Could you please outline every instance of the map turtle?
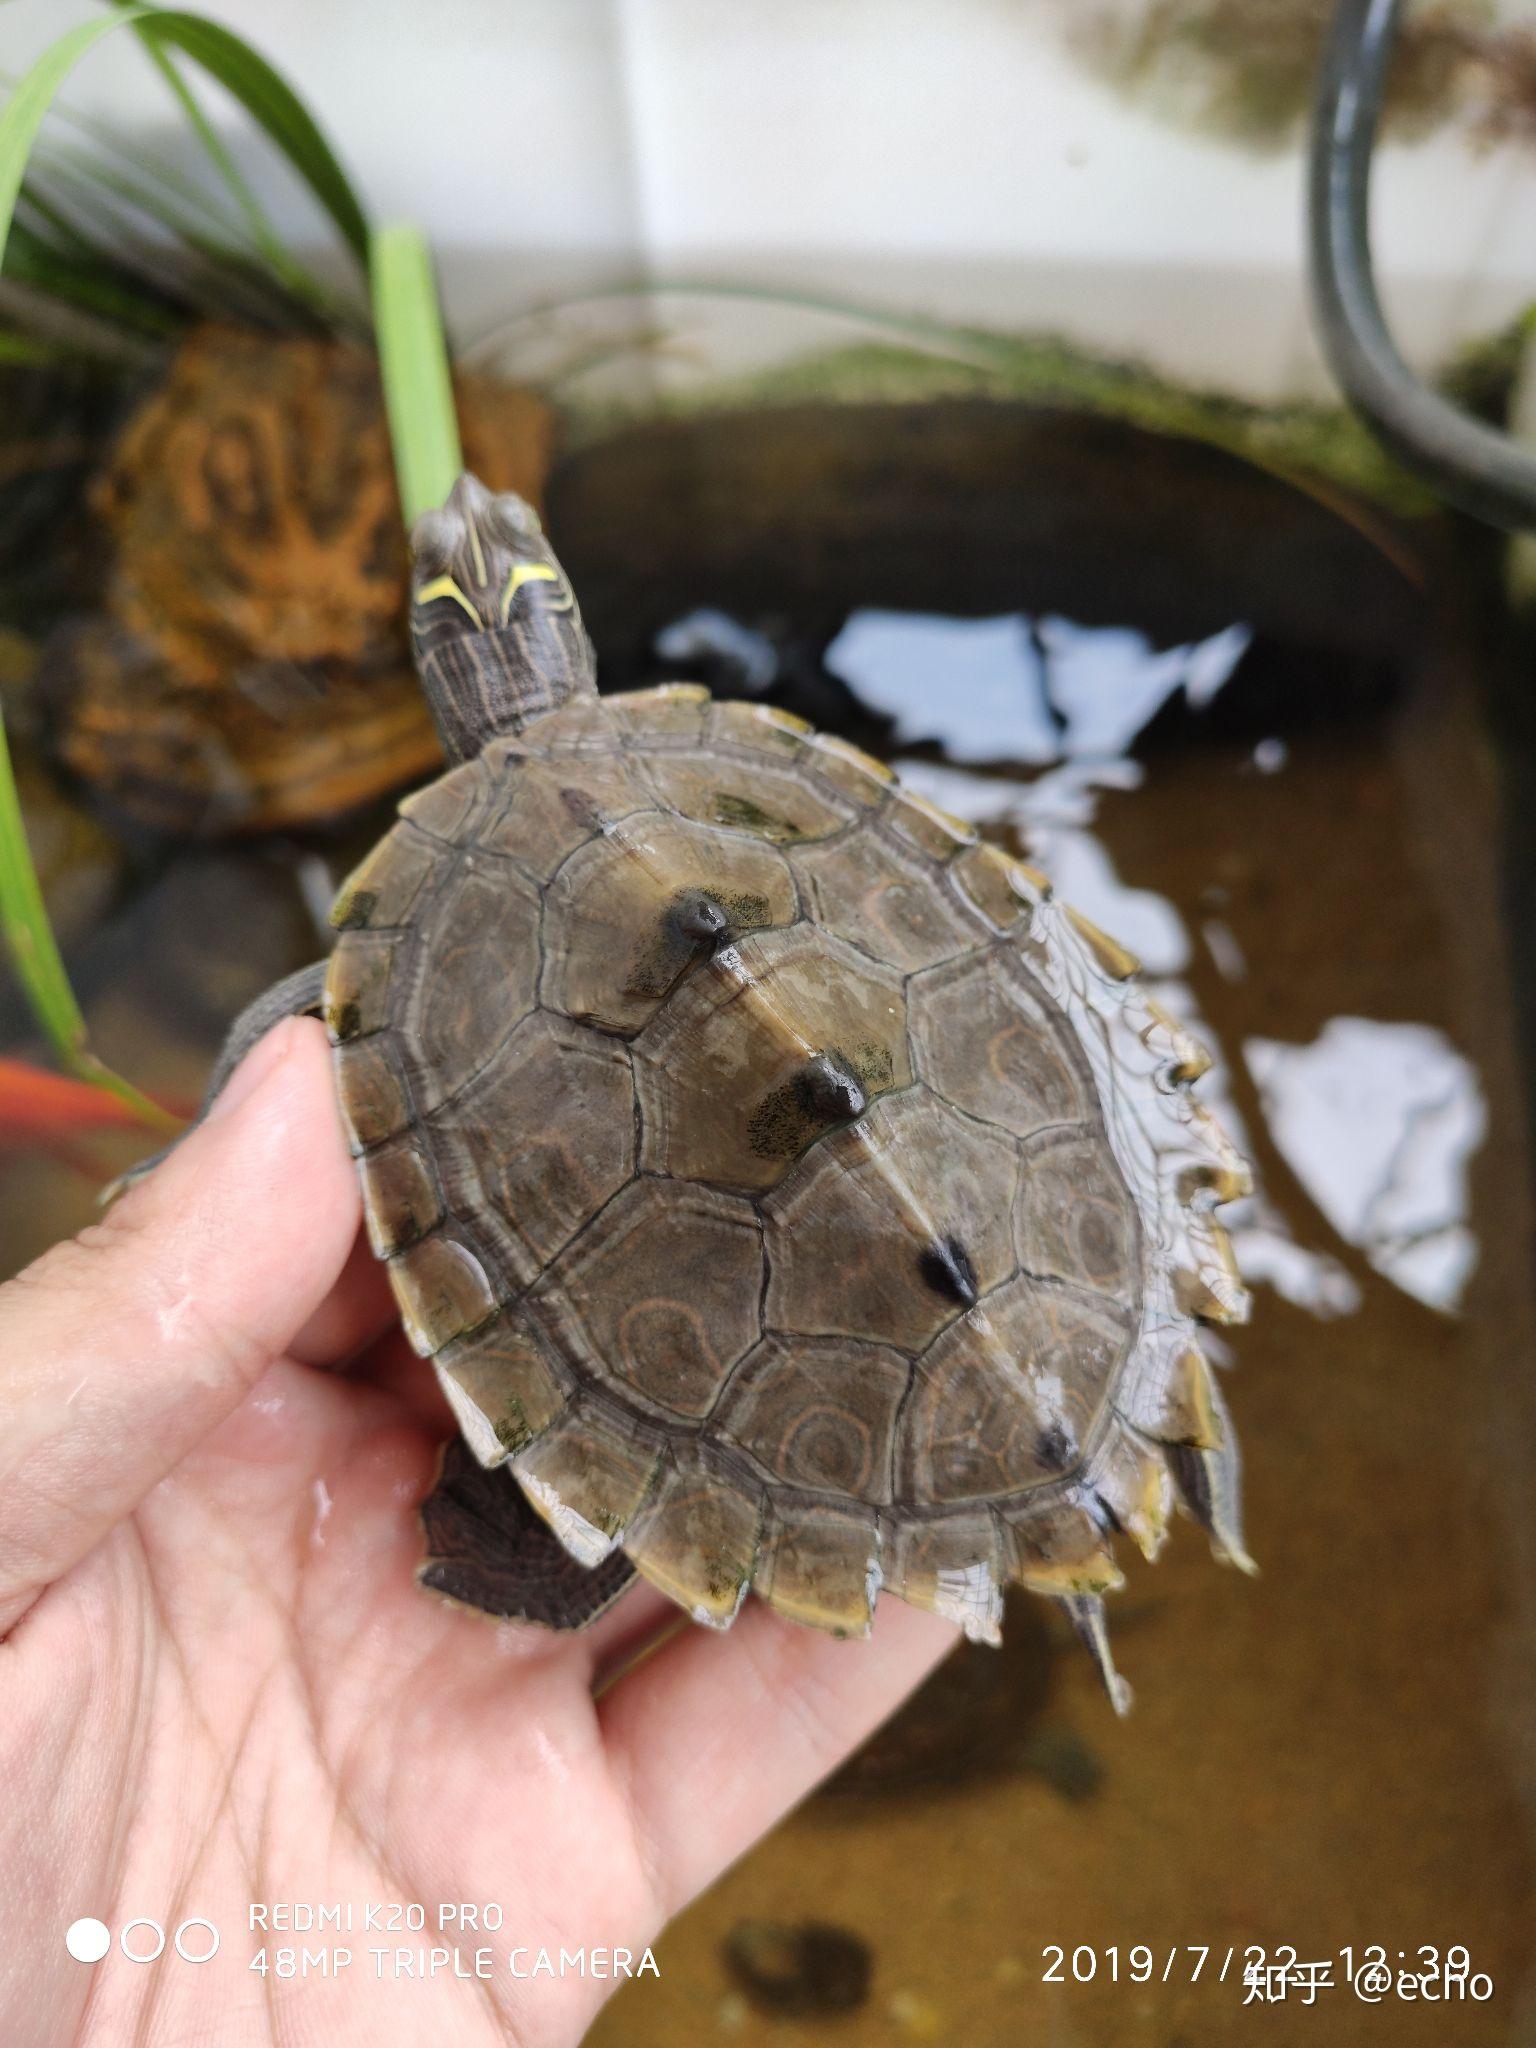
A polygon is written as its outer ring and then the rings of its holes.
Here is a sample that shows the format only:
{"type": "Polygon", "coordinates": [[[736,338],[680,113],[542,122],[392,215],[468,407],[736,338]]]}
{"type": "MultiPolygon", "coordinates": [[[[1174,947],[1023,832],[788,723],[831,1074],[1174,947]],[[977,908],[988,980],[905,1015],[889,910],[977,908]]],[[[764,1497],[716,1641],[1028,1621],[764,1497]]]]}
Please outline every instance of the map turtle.
{"type": "Polygon", "coordinates": [[[330,960],[285,982],[240,1020],[215,1079],[283,1011],[323,1014],[374,1253],[386,1263],[409,1341],[433,1366],[462,1433],[425,1508],[427,1585],[486,1612],[572,1627],[591,1619],[639,1572],[702,1625],[728,1627],[749,1592],[791,1620],[852,1637],[867,1632],[882,1587],[995,1642],[1010,1581],[1062,1602],[1124,1707],[1105,1637],[1103,1597],[1121,1584],[1119,1538],[1155,1557],[1178,1504],[1206,1526],[1218,1557],[1245,1567],[1236,1441],[1201,1330],[1244,1318],[1247,1299],[1214,1209],[1249,1189],[1246,1167],[1192,1091],[1207,1058],[1141,984],[1133,957],[1054,896],[1044,876],[910,791],[879,761],[781,711],[681,683],[602,697],[574,593],[531,508],[466,476],[414,532],[411,631],[417,666],[450,766],[400,805],[399,819],[339,892],[330,960]]]}

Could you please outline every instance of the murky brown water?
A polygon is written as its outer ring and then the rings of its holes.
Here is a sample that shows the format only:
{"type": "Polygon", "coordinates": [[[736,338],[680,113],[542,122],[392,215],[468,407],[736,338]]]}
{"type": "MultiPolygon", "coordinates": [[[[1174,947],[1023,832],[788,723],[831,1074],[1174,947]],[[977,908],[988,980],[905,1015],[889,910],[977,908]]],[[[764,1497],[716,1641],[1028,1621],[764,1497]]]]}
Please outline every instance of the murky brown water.
{"type": "MultiPolygon", "coordinates": [[[[820,655],[853,607],[964,617],[1024,610],[1145,627],[1160,647],[1246,620],[1255,644],[1203,713],[1169,702],[1139,744],[1141,787],[1099,789],[1083,822],[1125,888],[1156,893],[1190,937],[1188,962],[1168,968],[1218,1040],[1279,1228],[1304,1262],[1353,1284],[1359,1306],[1329,1318],[1262,1286],[1226,1385],[1245,1443],[1255,1582],[1215,1568],[1188,1524],[1113,1604],[1116,1644],[1138,1706],[1117,1723],[1085,1659],[1040,1607],[1014,1609],[1004,1652],[966,1647],[902,1723],[685,1914],[661,1944],[662,1979],[625,1988],[592,2035],[601,2048],[715,2040],[751,2044],[936,2042],[1204,2048],[1245,2035],[1297,2043],[1522,2044],[1536,2035],[1532,1985],[1536,1623],[1536,1381],[1525,1087],[1510,995],[1500,778],[1461,571],[1431,543],[1387,537],[1437,594],[1428,604],[1368,536],[1227,460],[1102,428],[955,409],[650,428],[576,457],[555,479],[550,516],[615,684],[653,674],[650,637],[696,605],[721,606],[771,644],[779,700],[868,741],[880,728],[825,672],[820,655]],[[1487,1108],[1464,1218],[1478,1249],[1457,1313],[1414,1296],[1376,1239],[1345,1242],[1277,1148],[1241,1049],[1255,1039],[1312,1047],[1336,1018],[1429,1028],[1443,1061],[1467,1060],[1487,1108]],[[1361,2000],[1338,1958],[1378,1943],[1389,1961],[1460,1943],[1495,1986],[1490,2001],[1361,2000]],[[1286,1946],[1335,1968],[1315,2007],[1244,2004],[1243,1950],[1286,1946]]],[[[266,981],[317,951],[313,909],[351,840],[296,841],[191,853],[66,837],[58,887],[77,896],[71,957],[103,1052],[149,1087],[191,1095],[224,1021],[266,981]]],[[[90,1213],[88,1176],[14,1145],[0,1154],[0,1246],[10,1267],[90,1213]]],[[[34,782],[38,824],[64,836],[60,799],[34,782]]],[[[95,1148],[109,1166],[135,1149],[117,1138],[95,1148]]],[[[971,771],[1005,786],[1003,761],[971,771]]]]}

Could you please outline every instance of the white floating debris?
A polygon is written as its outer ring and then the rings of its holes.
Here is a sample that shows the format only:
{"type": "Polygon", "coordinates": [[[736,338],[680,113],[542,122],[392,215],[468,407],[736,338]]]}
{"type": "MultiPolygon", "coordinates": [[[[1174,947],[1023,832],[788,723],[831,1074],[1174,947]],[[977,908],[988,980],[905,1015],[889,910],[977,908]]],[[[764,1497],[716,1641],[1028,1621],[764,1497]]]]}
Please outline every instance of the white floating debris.
{"type": "Polygon", "coordinates": [[[863,608],[852,613],[826,652],[826,667],[849,685],[867,707],[895,719],[898,744],[936,739],[956,761],[1014,760],[1043,763],[1060,758],[1060,738],[1045,698],[1040,661],[1026,620],[1020,614],[975,620],[863,608]]]}
{"type": "Polygon", "coordinates": [[[1485,1135],[1487,1109],[1476,1071],[1437,1028],[1343,1017],[1331,1020],[1313,1044],[1297,1046],[1259,1038],[1244,1044],[1244,1058],[1260,1092],[1271,1133],[1293,1172],[1342,1238],[1360,1248],[1377,1270],[1408,1294],[1445,1313],[1455,1313],[1477,1257],[1476,1238],[1468,1226],[1468,1162],[1485,1135]]]}
{"type": "Polygon", "coordinates": [[[1142,764],[1130,759],[1062,763],[1026,781],[1018,777],[982,775],[915,757],[899,757],[891,763],[905,786],[976,825],[1008,823],[1022,830],[1049,827],[1087,827],[1097,813],[1097,792],[1106,789],[1129,791],[1140,787],[1146,778],[1142,764]]]}
{"type": "Polygon", "coordinates": [[[1180,690],[1197,710],[1209,704],[1232,674],[1251,641],[1250,628],[1237,623],[1203,641],[1157,652],[1144,634],[1129,628],[1088,628],[1055,616],[1032,624],[1023,614],[968,621],[934,614],[865,609],[853,612],[826,652],[826,664],[871,708],[895,719],[897,744],[936,740],[959,762],[1014,760],[1029,764],[1121,755],[1168,700],[1180,690]]]}
{"type": "Polygon", "coordinates": [[[1146,778],[1142,764],[1129,758],[1069,761],[1046,771],[1025,786],[1019,807],[1019,820],[1033,827],[1088,827],[1097,814],[1096,792],[1104,789],[1126,791],[1140,788],[1146,778]]]}
{"type": "Polygon", "coordinates": [[[904,786],[968,822],[979,825],[1015,822],[1021,815],[1033,785],[1011,776],[986,776],[917,758],[895,758],[891,764],[904,786]]]}
{"type": "Polygon", "coordinates": [[[1223,1211],[1222,1221],[1228,1225],[1233,1252],[1244,1281],[1251,1286],[1268,1285],[1285,1300],[1325,1321],[1357,1312],[1362,1303],[1361,1290],[1350,1272],[1328,1254],[1300,1245],[1280,1217],[1262,1200],[1251,1205],[1262,1221],[1231,1225],[1232,1210],[1223,1211]]]}
{"type": "Polygon", "coordinates": [[[1277,737],[1269,737],[1258,742],[1253,749],[1252,759],[1254,767],[1261,773],[1268,775],[1276,773],[1286,766],[1289,756],[1289,750],[1285,742],[1277,737]]]}
{"type": "Polygon", "coordinates": [[[1246,957],[1240,943],[1229,925],[1223,920],[1211,918],[1203,922],[1201,931],[1213,963],[1224,979],[1233,982],[1244,980],[1247,972],[1246,957]]]}
{"type": "Polygon", "coordinates": [[[778,655],[768,635],[747,627],[719,608],[700,607],[671,623],[656,634],[653,643],[656,654],[665,661],[689,664],[711,660],[729,662],[735,669],[742,689],[749,695],[760,694],[772,686],[778,671],[778,655]]]}
{"type": "Polygon", "coordinates": [[[1250,629],[1236,624],[1202,642],[1155,653],[1147,636],[1133,629],[1086,628],[1052,616],[1039,622],[1038,635],[1046,657],[1045,670],[1049,700],[1066,722],[1060,750],[1070,757],[1119,755],[1181,688],[1192,709],[1209,704],[1232,674],[1251,641],[1250,629]]]}
{"type": "Polygon", "coordinates": [[[1120,880],[1108,853],[1096,836],[1086,830],[1030,827],[1027,836],[1030,853],[1047,874],[1061,898],[1133,952],[1151,974],[1178,974],[1188,965],[1191,950],[1187,929],[1175,906],[1156,891],[1131,888],[1120,880]]]}

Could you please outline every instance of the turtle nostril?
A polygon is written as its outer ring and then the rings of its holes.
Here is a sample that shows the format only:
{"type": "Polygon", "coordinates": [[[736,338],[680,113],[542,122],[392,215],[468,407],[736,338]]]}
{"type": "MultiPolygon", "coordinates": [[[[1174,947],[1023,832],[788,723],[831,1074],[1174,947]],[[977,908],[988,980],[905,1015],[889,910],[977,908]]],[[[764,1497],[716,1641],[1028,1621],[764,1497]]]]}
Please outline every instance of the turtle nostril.
{"type": "Polygon", "coordinates": [[[862,1115],[867,1106],[867,1095],[858,1080],[826,1054],[817,1054],[808,1061],[801,1072],[800,1081],[807,1107],[818,1120],[825,1123],[850,1122],[862,1115]]]}

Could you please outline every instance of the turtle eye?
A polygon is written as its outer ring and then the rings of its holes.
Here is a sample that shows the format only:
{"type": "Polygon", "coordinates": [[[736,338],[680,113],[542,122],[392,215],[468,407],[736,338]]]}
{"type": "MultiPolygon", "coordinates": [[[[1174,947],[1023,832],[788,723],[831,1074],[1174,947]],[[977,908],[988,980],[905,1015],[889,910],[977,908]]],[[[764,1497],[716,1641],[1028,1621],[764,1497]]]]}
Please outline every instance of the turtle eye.
{"type": "Polygon", "coordinates": [[[535,509],[516,493],[506,492],[496,496],[487,510],[486,523],[493,534],[506,541],[513,542],[534,538],[542,534],[542,524],[535,509]]]}
{"type": "Polygon", "coordinates": [[[419,572],[428,576],[444,571],[449,567],[456,538],[461,530],[460,524],[448,512],[439,508],[422,513],[411,530],[410,545],[413,558],[419,572]]]}

